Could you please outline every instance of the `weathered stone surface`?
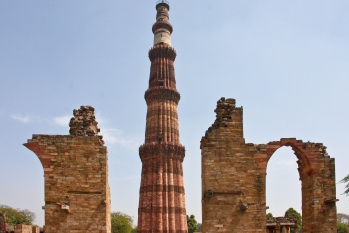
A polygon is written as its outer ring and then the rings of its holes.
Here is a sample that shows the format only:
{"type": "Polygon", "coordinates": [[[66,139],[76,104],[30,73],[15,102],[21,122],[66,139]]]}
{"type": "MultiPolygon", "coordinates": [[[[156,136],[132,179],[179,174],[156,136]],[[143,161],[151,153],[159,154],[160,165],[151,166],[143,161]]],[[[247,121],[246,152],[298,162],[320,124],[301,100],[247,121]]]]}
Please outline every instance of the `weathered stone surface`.
{"type": "Polygon", "coordinates": [[[218,101],[216,111],[217,117],[215,122],[207,131],[201,141],[202,163],[202,221],[203,233],[220,232],[238,233],[243,232],[266,232],[266,194],[265,187],[267,163],[275,151],[282,146],[290,146],[298,159],[298,169],[302,186],[302,216],[304,233],[325,233],[336,232],[336,211],[335,166],[334,159],[329,157],[323,144],[319,143],[304,142],[293,138],[284,138],[278,141],[261,144],[245,143],[243,136],[243,109],[235,107],[235,100],[222,98],[218,101]]]}
{"type": "MultiPolygon", "coordinates": [[[[98,123],[95,118],[94,111],[95,109],[91,106],[81,106],[80,109],[76,110],[76,109],[73,111],[74,117],[72,117],[69,124],[70,130],[70,135],[81,136],[97,136],[98,132],[100,132],[100,130],[97,126],[98,123]]],[[[100,138],[102,138],[101,135],[100,138]]]]}
{"type": "Polygon", "coordinates": [[[14,226],[12,226],[8,224],[6,224],[6,232],[9,233],[14,232],[14,226]]]}
{"type": "MultiPolygon", "coordinates": [[[[108,166],[107,149],[97,135],[92,134],[93,129],[89,128],[87,130],[81,131],[83,136],[69,135],[35,135],[24,145],[35,153],[41,162],[44,170],[45,190],[45,205],[43,208],[45,211],[45,233],[91,232],[106,233],[111,232],[110,221],[110,191],[108,181],[108,166]]],[[[82,114],[89,113],[82,118],[87,117],[89,123],[85,125],[96,126],[90,106],[89,110],[83,109],[82,114]]],[[[73,114],[81,121],[79,114],[73,114]]]]}
{"type": "Polygon", "coordinates": [[[172,33],[172,27],[168,21],[168,13],[169,7],[167,3],[161,3],[157,5],[157,22],[153,25],[154,39],[154,46],[149,52],[149,57],[151,62],[151,66],[149,82],[149,87],[145,94],[145,99],[148,107],[147,114],[145,140],[145,144],[139,148],[139,152],[142,163],[142,174],[138,215],[138,233],[188,233],[187,226],[182,162],[185,156],[185,148],[180,144],[179,135],[177,106],[180,99],[180,95],[176,89],[176,83],[174,69],[174,61],[176,56],[176,52],[171,46],[170,34],[172,33]]]}
{"type": "Polygon", "coordinates": [[[32,233],[32,226],[30,225],[18,225],[14,226],[14,233],[32,233]]]}
{"type": "Polygon", "coordinates": [[[32,233],[40,233],[40,227],[36,226],[32,226],[32,233]]]}
{"type": "Polygon", "coordinates": [[[291,228],[293,228],[293,229],[297,227],[297,218],[295,217],[269,217],[268,219],[267,217],[266,232],[267,233],[290,233],[291,228]]]}
{"type": "Polygon", "coordinates": [[[0,212],[0,233],[6,233],[6,218],[5,214],[1,214],[0,212]]]}

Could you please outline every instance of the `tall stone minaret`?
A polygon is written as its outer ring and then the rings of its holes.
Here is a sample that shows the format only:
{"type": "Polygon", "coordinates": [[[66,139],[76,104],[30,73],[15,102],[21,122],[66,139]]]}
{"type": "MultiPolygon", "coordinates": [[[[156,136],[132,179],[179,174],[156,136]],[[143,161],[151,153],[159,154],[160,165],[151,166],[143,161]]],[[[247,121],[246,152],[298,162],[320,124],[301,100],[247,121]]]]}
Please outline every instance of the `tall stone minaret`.
{"type": "Polygon", "coordinates": [[[177,106],[180,99],[180,95],[176,89],[176,84],[174,68],[174,61],[176,57],[176,52],[171,46],[171,34],[173,30],[172,26],[169,22],[169,16],[168,12],[170,7],[166,0],[159,0],[156,5],[157,14],[155,23],[152,28],[154,35],[154,46],[149,52],[149,56],[151,64],[149,83],[149,87],[145,94],[145,99],[148,107],[147,112],[146,122],[145,143],[140,147],[139,152],[142,163],[142,173],[140,191],[140,196],[138,214],[138,233],[188,233],[187,226],[182,162],[185,156],[185,148],[180,144],[179,137],[177,106]]]}

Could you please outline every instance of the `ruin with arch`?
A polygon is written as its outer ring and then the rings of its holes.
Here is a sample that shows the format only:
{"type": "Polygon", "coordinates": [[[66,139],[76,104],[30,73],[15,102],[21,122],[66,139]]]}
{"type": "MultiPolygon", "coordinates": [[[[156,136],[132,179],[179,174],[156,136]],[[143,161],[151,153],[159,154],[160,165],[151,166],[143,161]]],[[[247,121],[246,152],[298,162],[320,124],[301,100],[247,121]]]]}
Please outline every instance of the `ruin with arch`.
{"type": "Polygon", "coordinates": [[[302,187],[302,233],[324,233],[337,232],[336,221],[337,221],[336,204],[335,161],[326,153],[326,148],[322,143],[304,142],[295,138],[284,138],[264,144],[246,143],[243,134],[243,107],[236,107],[235,99],[229,99],[221,98],[217,103],[215,122],[209,127],[201,141],[202,163],[202,228],[204,233],[215,232],[272,232],[278,233],[289,232],[289,227],[293,222],[286,219],[278,220],[266,224],[266,171],[269,160],[276,150],[284,146],[291,147],[297,158],[299,177],[302,187]],[[273,230],[269,230],[272,225],[273,230]]]}
{"type": "MultiPolygon", "coordinates": [[[[284,138],[264,144],[246,143],[243,134],[243,107],[236,107],[235,99],[221,98],[217,103],[216,120],[201,139],[202,197],[202,233],[226,232],[231,233],[287,233],[295,224],[295,218],[266,218],[266,173],[268,162],[276,150],[284,146],[291,147],[297,159],[299,176],[302,187],[302,233],[333,233],[337,231],[335,160],[328,155],[326,148],[322,143],[304,142],[295,138],[284,138]]],[[[171,44],[172,26],[169,22],[169,3],[165,0],[158,0],[156,6],[156,21],[151,28],[154,34],[154,47],[148,52],[151,63],[149,86],[144,96],[148,107],[145,144],[141,146],[139,151],[142,164],[142,176],[138,214],[138,233],[187,233],[185,195],[182,164],[185,156],[185,147],[180,144],[177,107],[181,96],[176,88],[174,65],[176,53],[171,44]]],[[[82,106],[75,110],[69,124],[70,128],[69,135],[44,135],[36,134],[23,145],[34,152],[41,162],[44,172],[45,200],[45,221],[44,232],[49,233],[111,233],[111,202],[108,178],[108,159],[107,148],[104,144],[103,137],[99,135],[93,106],[82,106]]],[[[12,233],[38,233],[40,229],[29,226],[17,225],[12,233]]],[[[0,215],[0,233],[6,233],[6,215],[0,215]]]]}
{"type": "MultiPolygon", "coordinates": [[[[337,217],[336,208],[335,161],[327,154],[325,146],[321,143],[306,142],[292,138],[284,138],[264,144],[246,143],[243,134],[243,107],[236,107],[235,100],[222,98],[217,102],[216,115],[216,120],[201,139],[202,165],[202,233],[224,232],[235,233],[244,232],[287,233],[295,224],[295,220],[291,218],[282,218],[266,219],[266,171],[269,160],[276,150],[284,146],[291,147],[297,158],[299,176],[302,186],[302,233],[326,233],[337,232],[336,221],[337,217]]],[[[44,228],[45,232],[70,232],[79,233],[90,232],[111,233],[110,218],[110,195],[108,179],[108,164],[107,149],[104,145],[94,114],[94,108],[90,106],[81,106],[79,110],[74,110],[74,115],[69,122],[70,130],[70,135],[35,135],[23,145],[33,151],[38,157],[44,169],[45,191],[45,224],[44,228]]],[[[19,225],[14,232],[22,233],[39,232],[19,225]]],[[[0,232],[7,232],[5,216],[0,215],[0,232]]]]}

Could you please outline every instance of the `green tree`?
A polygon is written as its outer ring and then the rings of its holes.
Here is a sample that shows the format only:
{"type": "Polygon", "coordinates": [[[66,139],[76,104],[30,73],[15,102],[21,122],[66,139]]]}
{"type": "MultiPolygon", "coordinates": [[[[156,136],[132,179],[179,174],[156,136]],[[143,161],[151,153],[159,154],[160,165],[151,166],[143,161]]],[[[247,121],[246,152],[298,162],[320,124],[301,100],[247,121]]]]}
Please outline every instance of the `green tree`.
{"type": "Polygon", "coordinates": [[[14,226],[18,224],[31,225],[32,225],[35,219],[35,214],[32,212],[26,209],[25,210],[15,209],[11,207],[4,205],[0,205],[0,213],[4,213],[6,216],[6,221],[8,225],[14,226]]]}
{"type": "Polygon", "coordinates": [[[341,213],[338,213],[337,216],[337,221],[341,223],[343,223],[349,226],[349,215],[341,213]]]}
{"type": "Polygon", "coordinates": [[[273,216],[273,214],[272,213],[268,213],[266,216],[267,220],[268,218],[272,218],[273,216]]]}
{"type": "Polygon", "coordinates": [[[348,225],[345,224],[337,221],[337,232],[340,233],[349,233],[349,229],[348,225]]]}
{"type": "Polygon", "coordinates": [[[296,211],[295,209],[291,208],[289,208],[285,213],[285,217],[296,217],[297,219],[297,227],[295,229],[291,229],[291,233],[293,233],[300,232],[302,227],[302,219],[301,214],[296,211]]]}
{"type": "Polygon", "coordinates": [[[344,195],[349,196],[349,175],[348,175],[345,177],[340,181],[338,182],[341,183],[347,183],[345,187],[345,190],[343,194],[346,194],[344,195]]]}
{"type": "Polygon", "coordinates": [[[202,223],[197,223],[198,231],[198,232],[202,232],[202,223]]]}
{"type": "Polygon", "coordinates": [[[187,214],[187,221],[188,229],[188,233],[198,232],[196,231],[198,231],[197,220],[196,222],[195,217],[196,216],[192,215],[189,217],[187,214]]]}
{"type": "Polygon", "coordinates": [[[115,212],[111,213],[111,227],[112,233],[131,233],[136,232],[134,228],[133,227],[133,217],[121,212],[115,212]]]}

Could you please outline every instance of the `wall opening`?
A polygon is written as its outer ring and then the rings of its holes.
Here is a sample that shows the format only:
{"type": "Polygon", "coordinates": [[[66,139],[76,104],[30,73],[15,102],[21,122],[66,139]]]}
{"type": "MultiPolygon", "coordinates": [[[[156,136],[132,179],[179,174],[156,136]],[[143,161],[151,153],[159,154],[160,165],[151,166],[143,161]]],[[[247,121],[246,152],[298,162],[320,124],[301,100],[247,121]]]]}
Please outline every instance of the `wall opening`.
{"type": "Polygon", "coordinates": [[[274,217],[283,217],[287,209],[291,208],[291,207],[301,214],[302,214],[302,195],[301,182],[299,178],[297,159],[298,160],[291,147],[286,147],[284,146],[275,151],[275,152],[270,159],[267,166],[266,187],[266,206],[270,206],[266,211],[266,213],[272,213],[274,217]]]}

